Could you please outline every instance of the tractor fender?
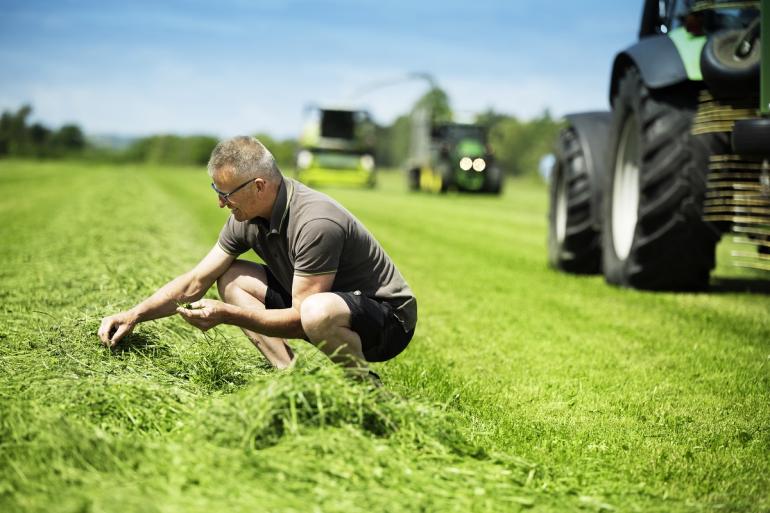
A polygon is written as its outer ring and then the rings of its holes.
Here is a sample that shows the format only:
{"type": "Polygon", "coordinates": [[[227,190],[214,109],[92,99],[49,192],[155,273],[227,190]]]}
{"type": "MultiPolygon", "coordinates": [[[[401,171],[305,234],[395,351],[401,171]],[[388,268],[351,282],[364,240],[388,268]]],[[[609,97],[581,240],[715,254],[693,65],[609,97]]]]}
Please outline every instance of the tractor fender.
{"type": "Polygon", "coordinates": [[[664,35],[655,35],[644,38],[616,55],[612,68],[610,90],[610,105],[617,92],[618,83],[627,67],[634,66],[639,70],[643,83],[650,89],[656,89],[669,86],[687,80],[689,76],[679,50],[671,37],[664,35]]]}
{"type": "Polygon", "coordinates": [[[588,112],[572,114],[565,116],[568,124],[572,126],[576,133],[585,158],[591,191],[591,211],[592,223],[598,229],[600,225],[601,185],[604,176],[608,171],[607,161],[609,132],[611,120],[611,113],[607,111],[588,112]]]}

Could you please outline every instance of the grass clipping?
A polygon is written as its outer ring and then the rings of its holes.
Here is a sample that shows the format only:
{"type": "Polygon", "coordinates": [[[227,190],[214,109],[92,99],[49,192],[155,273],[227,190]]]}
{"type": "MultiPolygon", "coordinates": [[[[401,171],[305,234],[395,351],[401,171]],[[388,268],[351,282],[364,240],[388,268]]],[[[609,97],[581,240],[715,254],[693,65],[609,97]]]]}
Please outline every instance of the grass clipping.
{"type": "Polygon", "coordinates": [[[215,506],[237,511],[257,502],[269,510],[296,510],[310,503],[322,504],[324,511],[363,511],[368,506],[387,511],[394,503],[406,508],[423,500],[445,511],[449,504],[469,506],[488,490],[496,489],[495,504],[506,504],[505,496],[516,497],[532,466],[518,460],[487,455],[463,430],[459,413],[444,405],[417,401],[346,379],[341,370],[313,351],[302,351],[297,366],[290,371],[277,372],[261,367],[252,347],[239,345],[225,335],[192,337],[175,322],[142,327],[115,351],[102,348],[93,337],[98,319],[81,317],[51,326],[44,337],[18,342],[3,349],[5,363],[12,360],[27,379],[5,382],[0,410],[0,511],[47,511],[54,502],[64,510],[96,510],[147,511],[162,503],[166,510],[205,511],[215,506]],[[472,482],[472,492],[458,498],[447,491],[472,482]],[[292,493],[275,494],[275,480],[292,493]]]}

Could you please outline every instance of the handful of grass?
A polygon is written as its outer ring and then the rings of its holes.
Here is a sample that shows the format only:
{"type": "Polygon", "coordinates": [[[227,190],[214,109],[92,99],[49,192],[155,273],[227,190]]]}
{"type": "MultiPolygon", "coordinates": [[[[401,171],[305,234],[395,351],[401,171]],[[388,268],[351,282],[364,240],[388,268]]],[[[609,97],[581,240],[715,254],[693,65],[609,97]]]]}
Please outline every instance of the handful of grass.
{"type": "Polygon", "coordinates": [[[201,306],[193,306],[192,303],[186,302],[184,303],[177,303],[177,306],[181,307],[188,310],[195,310],[202,309],[205,307],[201,306]]]}

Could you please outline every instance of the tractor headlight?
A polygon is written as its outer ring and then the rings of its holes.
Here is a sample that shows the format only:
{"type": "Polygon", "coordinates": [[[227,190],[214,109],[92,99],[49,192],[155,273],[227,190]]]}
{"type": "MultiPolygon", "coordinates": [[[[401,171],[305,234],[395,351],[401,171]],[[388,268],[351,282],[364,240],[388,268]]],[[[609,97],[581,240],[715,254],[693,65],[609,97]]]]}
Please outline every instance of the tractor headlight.
{"type": "Polygon", "coordinates": [[[480,158],[475,158],[477,159],[473,160],[472,165],[473,169],[477,172],[483,172],[486,167],[486,163],[484,159],[480,158]]]}
{"type": "Polygon", "coordinates": [[[311,165],[313,158],[311,151],[303,150],[298,153],[297,158],[297,167],[302,169],[306,169],[311,165]]]}
{"type": "Polygon", "coordinates": [[[375,161],[373,156],[368,154],[364,154],[360,159],[360,164],[362,168],[366,171],[371,171],[375,165],[375,161]]]}
{"type": "Polygon", "coordinates": [[[473,165],[473,162],[471,158],[467,157],[463,157],[462,159],[461,157],[459,164],[460,168],[464,171],[467,171],[471,169],[473,165]]]}

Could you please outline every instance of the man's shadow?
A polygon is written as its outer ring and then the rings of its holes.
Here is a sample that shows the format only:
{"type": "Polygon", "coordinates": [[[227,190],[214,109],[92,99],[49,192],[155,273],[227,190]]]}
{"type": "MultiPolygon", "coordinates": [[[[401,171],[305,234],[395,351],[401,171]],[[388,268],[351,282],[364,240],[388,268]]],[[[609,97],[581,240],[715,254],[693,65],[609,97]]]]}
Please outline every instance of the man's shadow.
{"type": "Polygon", "coordinates": [[[708,291],[715,293],[739,293],[770,294],[770,280],[755,278],[718,278],[712,278],[708,291]]]}

